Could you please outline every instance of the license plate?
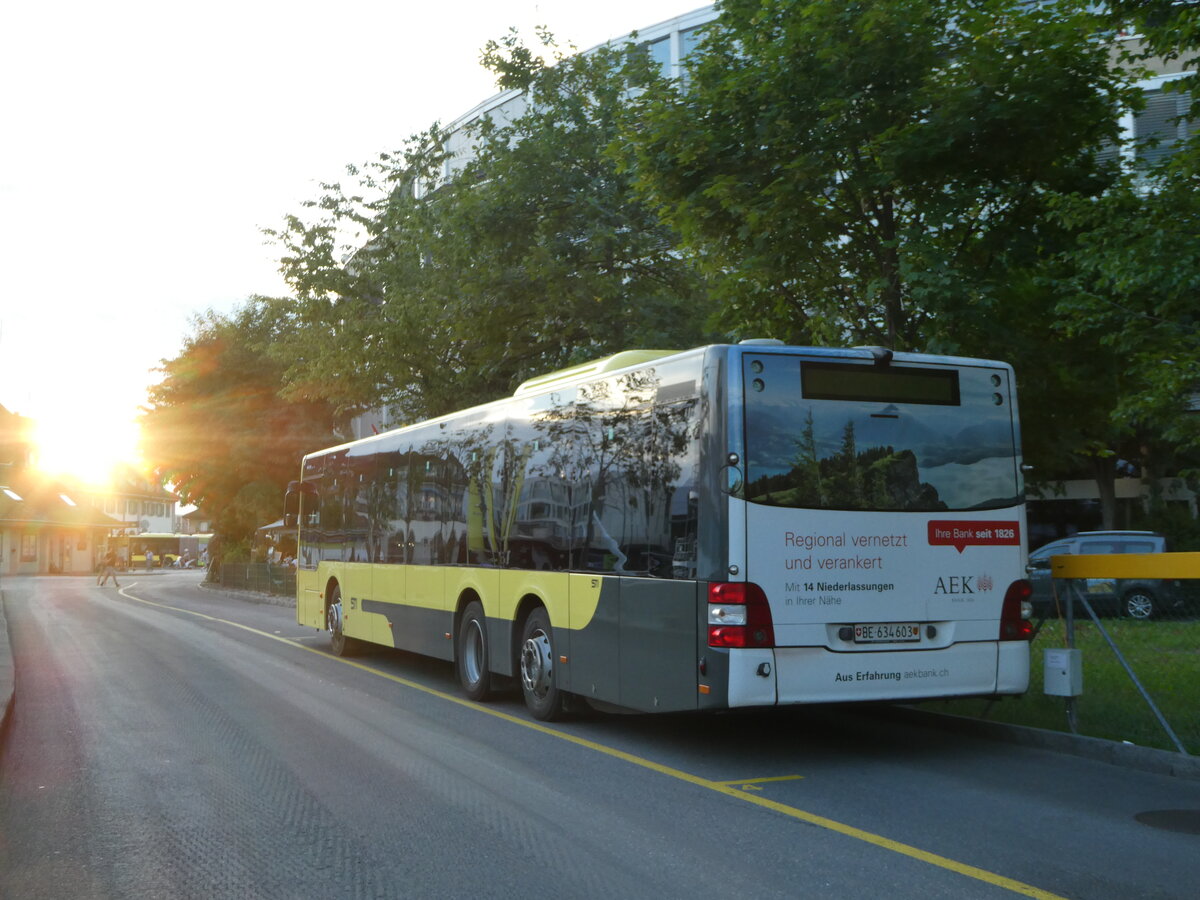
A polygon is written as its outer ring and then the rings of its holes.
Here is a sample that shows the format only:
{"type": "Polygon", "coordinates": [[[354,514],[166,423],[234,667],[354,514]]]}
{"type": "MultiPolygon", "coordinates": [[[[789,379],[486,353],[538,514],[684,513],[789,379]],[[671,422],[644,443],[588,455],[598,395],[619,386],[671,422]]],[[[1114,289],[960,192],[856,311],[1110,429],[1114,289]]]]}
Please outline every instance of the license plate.
{"type": "Polygon", "coordinates": [[[920,632],[919,625],[914,623],[875,623],[854,625],[854,643],[899,642],[915,642],[920,640],[920,632]]]}

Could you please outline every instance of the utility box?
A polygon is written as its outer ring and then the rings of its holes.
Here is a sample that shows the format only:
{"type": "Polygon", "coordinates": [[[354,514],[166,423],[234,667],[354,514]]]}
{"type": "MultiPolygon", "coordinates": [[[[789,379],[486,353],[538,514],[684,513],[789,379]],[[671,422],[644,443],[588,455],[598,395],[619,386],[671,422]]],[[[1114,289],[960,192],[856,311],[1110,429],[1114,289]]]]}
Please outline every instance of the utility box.
{"type": "Polygon", "coordinates": [[[1044,652],[1044,694],[1053,696],[1074,697],[1082,695],[1082,651],[1078,649],[1056,649],[1046,648],[1044,652]]]}

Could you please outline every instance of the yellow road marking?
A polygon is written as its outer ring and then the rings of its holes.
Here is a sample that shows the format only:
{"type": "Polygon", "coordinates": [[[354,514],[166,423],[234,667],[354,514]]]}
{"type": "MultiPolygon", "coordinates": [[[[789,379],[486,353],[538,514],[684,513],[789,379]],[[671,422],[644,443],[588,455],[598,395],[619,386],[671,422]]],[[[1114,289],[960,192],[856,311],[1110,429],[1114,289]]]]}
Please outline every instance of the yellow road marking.
{"type": "Polygon", "coordinates": [[[294,639],[272,634],[240,623],[175,606],[158,603],[129,595],[124,588],[118,592],[129,599],[146,605],[183,613],[208,621],[217,622],[294,647],[355,668],[411,689],[625,762],[689,784],[725,795],[783,815],[1022,895],[1040,900],[1067,900],[1060,896],[1025,883],[794,807],[774,801],[742,789],[740,785],[802,777],[796,776],[728,782],[712,781],[657,762],[471,701],[371,667],[353,660],[333,656],[322,650],[307,646],[294,639]]]}
{"type": "Polygon", "coordinates": [[[788,776],[780,776],[751,779],[742,779],[729,781],[719,782],[721,784],[731,786],[736,786],[740,785],[744,788],[748,786],[766,783],[800,780],[805,776],[793,775],[788,776]]]}

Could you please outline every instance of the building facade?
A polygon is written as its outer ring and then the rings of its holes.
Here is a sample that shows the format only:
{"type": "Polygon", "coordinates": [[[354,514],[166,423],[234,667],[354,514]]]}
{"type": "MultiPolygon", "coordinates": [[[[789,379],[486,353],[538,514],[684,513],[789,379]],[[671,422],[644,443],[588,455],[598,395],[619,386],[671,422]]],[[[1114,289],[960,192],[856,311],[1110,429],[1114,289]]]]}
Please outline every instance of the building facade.
{"type": "Polygon", "coordinates": [[[182,530],[184,520],[176,514],[175,496],[127,466],[114,474],[111,484],[97,489],[38,471],[35,462],[32,420],[10,412],[0,405],[0,575],[85,574],[93,572],[109,546],[125,554],[138,546],[138,536],[147,533],[173,533],[182,530]]]}

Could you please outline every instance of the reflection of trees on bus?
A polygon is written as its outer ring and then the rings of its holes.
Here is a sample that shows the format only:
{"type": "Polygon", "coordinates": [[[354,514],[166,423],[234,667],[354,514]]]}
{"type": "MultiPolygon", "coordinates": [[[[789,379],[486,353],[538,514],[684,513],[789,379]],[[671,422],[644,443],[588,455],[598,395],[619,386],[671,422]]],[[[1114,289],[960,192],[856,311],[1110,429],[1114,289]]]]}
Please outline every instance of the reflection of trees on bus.
{"type": "Polygon", "coordinates": [[[808,508],[930,511],[948,508],[932,485],[921,481],[916,455],[911,449],[896,450],[890,445],[869,447],[859,451],[853,421],[846,421],[838,450],[824,457],[820,457],[814,435],[813,417],[810,409],[800,438],[795,441],[796,454],[789,472],[757,478],[748,487],[748,499],[762,504],[808,508]]]}
{"type": "Polygon", "coordinates": [[[670,577],[674,546],[679,538],[694,537],[694,521],[689,522],[686,488],[681,509],[682,533],[672,535],[672,502],[687,463],[689,487],[698,461],[693,443],[694,381],[681,402],[661,402],[659,395],[662,379],[655,366],[579,387],[576,402],[557,406],[546,412],[540,424],[554,450],[545,460],[543,472],[556,473],[564,480],[576,536],[571,567],[620,572],[643,572],[670,577]]]}
{"type": "Polygon", "coordinates": [[[691,547],[695,538],[695,508],[691,503],[699,451],[695,436],[696,378],[676,374],[668,387],[654,367],[570,389],[570,395],[513,399],[502,407],[468,413],[450,429],[431,423],[307,460],[305,479],[318,487],[321,514],[306,523],[305,547],[324,546],[320,559],[427,564],[463,564],[557,570],[584,569],[681,577],[691,574],[694,563],[673,567],[676,545],[691,547]]]}
{"type": "MultiPolygon", "coordinates": [[[[357,447],[353,456],[337,451],[308,461],[304,479],[316,485],[319,499],[315,510],[310,510],[302,522],[305,551],[315,550],[320,559],[354,562],[443,563],[463,561],[458,536],[465,533],[465,520],[457,521],[450,511],[463,508],[466,484],[461,465],[436,444],[398,446],[392,443],[357,447]]],[[[317,559],[307,559],[304,564],[316,563],[317,559]]]]}
{"type": "Polygon", "coordinates": [[[369,529],[382,537],[371,561],[398,563],[441,563],[458,561],[454,517],[448,513],[456,504],[460,505],[465,488],[461,465],[436,443],[427,442],[418,449],[412,444],[405,450],[382,452],[376,455],[376,475],[368,491],[373,496],[369,504],[375,518],[369,529]]]}
{"type": "Polygon", "coordinates": [[[513,563],[515,529],[520,499],[533,446],[521,433],[517,422],[510,420],[503,423],[501,437],[495,437],[495,426],[489,423],[470,436],[468,448],[468,494],[467,543],[470,563],[506,567],[513,563]]]}

